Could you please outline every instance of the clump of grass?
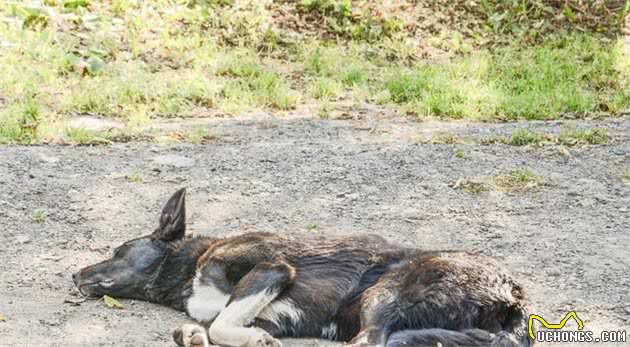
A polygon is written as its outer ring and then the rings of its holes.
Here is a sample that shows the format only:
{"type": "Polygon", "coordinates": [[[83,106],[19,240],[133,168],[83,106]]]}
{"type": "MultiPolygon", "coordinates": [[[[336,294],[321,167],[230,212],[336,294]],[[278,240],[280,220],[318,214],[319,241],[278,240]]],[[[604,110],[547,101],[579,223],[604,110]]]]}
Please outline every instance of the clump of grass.
{"type": "Polygon", "coordinates": [[[448,132],[439,132],[433,136],[429,142],[432,144],[454,144],[461,143],[462,141],[459,137],[452,133],[448,132]]]}
{"type": "Polygon", "coordinates": [[[226,76],[251,78],[259,76],[265,71],[264,67],[258,62],[253,59],[234,54],[227,57],[221,61],[216,71],[217,74],[226,76]]]}
{"type": "Polygon", "coordinates": [[[129,182],[140,183],[144,182],[144,178],[143,177],[140,173],[136,172],[135,172],[125,175],[125,177],[129,182]]]}
{"type": "Polygon", "coordinates": [[[41,107],[39,102],[35,96],[28,96],[16,104],[10,106],[0,110],[0,143],[12,143],[31,144],[36,142],[40,136],[40,132],[43,120],[42,121],[41,107]]]}
{"type": "Polygon", "coordinates": [[[32,222],[37,223],[41,223],[45,221],[46,220],[46,216],[45,212],[41,211],[37,210],[39,211],[34,211],[31,216],[31,218],[32,222]]]}
{"type": "Polygon", "coordinates": [[[294,108],[300,100],[300,94],[291,89],[286,81],[276,73],[268,72],[264,72],[258,76],[244,80],[230,81],[227,83],[222,92],[224,97],[223,103],[229,103],[237,109],[244,107],[263,107],[284,110],[288,110],[294,108]]]}
{"type": "Polygon", "coordinates": [[[489,189],[488,185],[484,182],[478,181],[467,180],[461,183],[460,182],[459,187],[465,191],[471,194],[476,194],[474,195],[480,194],[489,190],[489,189]]]}
{"type": "Polygon", "coordinates": [[[65,135],[66,141],[73,144],[84,145],[91,145],[106,144],[110,143],[109,140],[102,136],[98,132],[85,129],[81,128],[68,127],[65,131],[65,135]]]}
{"type": "Polygon", "coordinates": [[[517,168],[506,173],[495,176],[493,180],[496,186],[501,190],[509,192],[518,192],[527,190],[541,185],[545,183],[545,179],[541,176],[537,175],[528,168],[517,168]]]}
{"type": "Polygon", "coordinates": [[[628,168],[622,173],[621,178],[624,181],[629,184],[630,184],[630,168],[628,168]]]}
{"type": "Polygon", "coordinates": [[[524,128],[522,128],[514,131],[511,135],[509,139],[509,144],[516,146],[535,145],[541,143],[544,139],[544,135],[536,132],[534,132],[524,128]]]}
{"type": "Polygon", "coordinates": [[[396,103],[402,104],[406,103],[418,114],[424,116],[444,116],[454,118],[461,118],[465,115],[465,111],[463,107],[463,96],[457,89],[450,85],[449,76],[446,70],[442,67],[437,67],[424,65],[411,71],[396,73],[396,75],[386,81],[385,86],[392,100],[396,103]]]}
{"type": "Polygon", "coordinates": [[[317,116],[321,119],[329,119],[333,108],[329,101],[324,100],[321,104],[317,112],[317,116]]]}
{"type": "Polygon", "coordinates": [[[459,159],[464,159],[466,156],[464,151],[462,150],[457,150],[456,152],[455,150],[454,156],[459,159]]]}
{"type": "Polygon", "coordinates": [[[341,81],[342,81],[344,85],[351,86],[359,85],[365,83],[367,80],[367,73],[365,69],[361,67],[357,66],[354,66],[343,72],[341,77],[341,81]]]}
{"type": "Polygon", "coordinates": [[[312,82],[310,88],[310,95],[316,99],[331,99],[335,98],[341,94],[341,86],[334,80],[327,78],[321,78],[312,82]]]}
{"type": "Polygon", "coordinates": [[[197,127],[186,134],[185,141],[194,144],[201,144],[209,141],[217,137],[211,134],[209,129],[205,127],[197,127]]]}
{"type": "Polygon", "coordinates": [[[310,222],[312,223],[309,223],[305,226],[306,230],[311,231],[316,231],[320,228],[318,224],[314,223],[310,222]]]}
{"type": "Polygon", "coordinates": [[[577,145],[595,145],[606,144],[610,141],[610,137],[607,130],[603,128],[592,128],[588,129],[570,128],[562,128],[560,134],[557,141],[561,144],[570,146],[577,145]]]}

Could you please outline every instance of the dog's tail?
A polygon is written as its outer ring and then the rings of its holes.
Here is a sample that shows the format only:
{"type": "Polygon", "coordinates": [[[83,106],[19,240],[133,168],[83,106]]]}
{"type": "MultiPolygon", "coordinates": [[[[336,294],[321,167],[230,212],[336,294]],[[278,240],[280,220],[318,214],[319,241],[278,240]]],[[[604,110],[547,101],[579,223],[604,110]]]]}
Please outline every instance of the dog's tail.
{"type": "Polygon", "coordinates": [[[528,337],[527,322],[528,316],[526,310],[520,307],[514,309],[509,319],[504,325],[504,330],[497,333],[493,333],[479,329],[471,329],[459,331],[440,329],[404,330],[393,333],[387,341],[386,347],[432,347],[440,344],[444,347],[471,347],[475,346],[482,347],[528,347],[533,345],[533,341],[528,337]]]}

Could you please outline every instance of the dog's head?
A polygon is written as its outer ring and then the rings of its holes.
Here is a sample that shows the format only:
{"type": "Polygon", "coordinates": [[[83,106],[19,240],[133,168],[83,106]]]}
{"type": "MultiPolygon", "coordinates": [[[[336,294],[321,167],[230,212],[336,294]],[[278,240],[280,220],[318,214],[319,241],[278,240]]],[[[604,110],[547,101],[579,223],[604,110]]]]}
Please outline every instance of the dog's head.
{"type": "Polygon", "coordinates": [[[181,188],[168,201],[164,207],[159,222],[159,226],[152,234],[125,242],[115,249],[111,258],[102,262],[83,268],[72,277],[81,294],[91,296],[99,296],[106,295],[127,298],[145,299],[145,286],[155,277],[162,263],[169,254],[169,243],[177,241],[183,238],[185,234],[185,189],[181,188]]]}

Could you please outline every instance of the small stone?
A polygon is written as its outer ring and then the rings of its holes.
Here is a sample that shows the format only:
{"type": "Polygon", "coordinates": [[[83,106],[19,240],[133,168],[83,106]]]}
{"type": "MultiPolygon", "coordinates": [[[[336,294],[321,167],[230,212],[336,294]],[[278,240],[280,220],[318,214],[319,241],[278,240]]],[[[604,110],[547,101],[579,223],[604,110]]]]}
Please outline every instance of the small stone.
{"type": "Polygon", "coordinates": [[[554,270],[548,270],[547,273],[548,276],[557,277],[561,275],[561,272],[558,270],[552,269],[554,270]]]}

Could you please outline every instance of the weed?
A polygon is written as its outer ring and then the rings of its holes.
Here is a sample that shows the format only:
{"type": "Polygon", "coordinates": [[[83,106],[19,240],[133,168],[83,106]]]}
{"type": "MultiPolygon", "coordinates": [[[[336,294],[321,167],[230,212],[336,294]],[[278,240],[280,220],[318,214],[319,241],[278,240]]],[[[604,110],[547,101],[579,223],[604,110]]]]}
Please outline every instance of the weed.
{"type": "Polygon", "coordinates": [[[125,175],[125,177],[129,182],[140,183],[144,182],[143,176],[139,173],[135,172],[133,173],[132,173],[125,175]]]}
{"type": "Polygon", "coordinates": [[[609,142],[610,138],[606,129],[602,128],[582,129],[574,128],[562,128],[557,141],[561,144],[569,146],[578,145],[593,145],[606,144],[609,142]]]}
{"type": "Polygon", "coordinates": [[[630,184],[630,168],[624,171],[621,176],[621,179],[627,183],[630,184]]]}
{"type": "Polygon", "coordinates": [[[46,216],[45,212],[41,211],[37,210],[39,211],[34,211],[31,216],[31,218],[32,222],[37,223],[42,223],[46,220],[46,216]]]}
{"type": "Polygon", "coordinates": [[[411,71],[399,73],[386,81],[385,86],[394,102],[399,104],[407,102],[414,111],[423,116],[445,116],[455,118],[460,118],[465,115],[462,102],[463,98],[460,92],[449,83],[449,76],[446,70],[440,67],[422,65],[411,71]]]}
{"type": "Polygon", "coordinates": [[[485,182],[479,181],[467,180],[463,180],[465,181],[458,182],[457,187],[462,189],[467,192],[471,194],[480,194],[489,190],[488,186],[485,182]]]}
{"type": "Polygon", "coordinates": [[[314,223],[310,222],[312,223],[309,223],[305,226],[306,230],[311,231],[316,231],[320,228],[318,224],[314,223]]]}
{"type": "Polygon", "coordinates": [[[500,174],[494,177],[494,184],[501,190],[509,192],[515,192],[524,191],[541,185],[545,183],[544,178],[535,174],[528,168],[520,168],[509,171],[508,173],[500,174]]]}
{"type": "Polygon", "coordinates": [[[459,159],[464,159],[466,156],[464,151],[462,150],[457,150],[456,152],[455,150],[454,156],[459,159]]]}
{"type": "Polygon", "coordinates": [[[429,142],[432,144],[454,144],[461,143],[462,141],[459,137],[452,133],[448,132],[440,132],[433,136],[429,142]]]}
{"type": "Polygon", "coordinates": [[[73,144],[84,145],[89,145],[106,144],[111,143],[106,138],[101,136],[98,132],[85,129],[81,128],[68,127],[65,131],[66,141],[73,144]]]}
{"type": "Polygon", "coordinates": [[[242,80],[231,81],[226,84],[222,92],[224,97],[223,104],[225,107],[227,102],[236,107],[231,110],[238,110],[244,107],[260,107],[286,110],[294,108],[298,102],[300,98],[299,94],[292,90],[286,81],[276,73],[268,72],[263,72],[258,76],[242,80]]]}
{"type": "Polygon", "coordinates": [[[341,86],[335,81],[331,79],[327,78],[322,78],[316,80],[311,83],[310,92],[311,96],[317,99],[333,99],[341,94],[341,86]]]}
{"type": "Polygon", "coordinates": [[[363,83],[367,80],[367,76],[366,72],[363,68],[354,66],[356,67],[351,67],[346,71],[342,74],[341,80],[345,85],[350,86],[358,85],[363,83]]]}
{"type": "Polygon", "coordinates": [[[326,119],[330,118],[330,114],[332,110],[332,106],[331,105],[328,101],[323,101],[325,102],[322,102],[318,110],[317,116],[321,119],[326,119]]]}
{"type": "Polygon", "coordinates": [[[544,135],[529,130],[524,128],[522,128],[514,131],[511,135],[508,143],[515,146],[535,145],[541,143],[544,139],[544,135]]]}
{"type": "Polygon", "coordinates": [[[199,144],[204,143],[215,138],[215,136],[211,134],[210,133],[209,129],[205,127],[199,127],[192,130],[186,134],[186,141],[193,144],[199,144]]]}

